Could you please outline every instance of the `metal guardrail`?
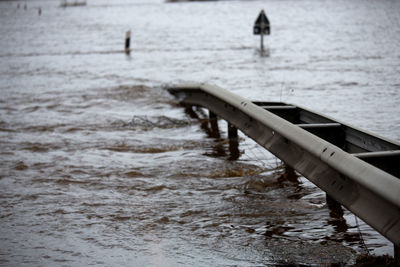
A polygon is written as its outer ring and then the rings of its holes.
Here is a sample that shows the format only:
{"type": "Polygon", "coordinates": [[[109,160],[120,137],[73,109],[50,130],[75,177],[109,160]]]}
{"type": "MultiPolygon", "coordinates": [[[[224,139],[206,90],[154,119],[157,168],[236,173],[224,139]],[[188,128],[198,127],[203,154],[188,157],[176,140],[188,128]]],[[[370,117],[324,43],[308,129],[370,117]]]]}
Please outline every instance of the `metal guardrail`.
{"type": "Polygon", "coordinates": [[[320,114],[297,106],[284,103],[266,102],[252,102],[248,100],[219,87],[206,84],[184,84],[167,89],[182,103],[189,105],[201,106],[225,120],[261,145],[323,190],[331,197],[356,215],[392,242],[395,246],[395,257],[399,259],[400,235],[400,181],[399,177],[400,163],[400,144],[336,121],[320,114]]]}

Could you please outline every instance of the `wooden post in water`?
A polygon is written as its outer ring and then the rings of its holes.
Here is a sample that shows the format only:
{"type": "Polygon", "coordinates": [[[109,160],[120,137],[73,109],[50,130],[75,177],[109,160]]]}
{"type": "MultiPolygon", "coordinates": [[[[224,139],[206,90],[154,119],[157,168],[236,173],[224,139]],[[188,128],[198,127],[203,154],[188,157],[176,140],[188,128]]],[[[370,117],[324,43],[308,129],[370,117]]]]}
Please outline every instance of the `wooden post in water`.
{"type": "Polygon", "coordinates": [[[326,201],[327,205],[331,212],[330,213],[331,217],[336,218],[336,219],[343,218],[344,212],[342,208],[341,204],[334,199],[328,194],[326,194],[326,201]]]}
{"type": "Polygon", "coordinates": [[[130,54],[130,42],[131,32],[130,30],[126,32],[125,45],[125,52],[126,54],[130,54]]]}
{"type": "Polygon", "coordinates": [[[238,132],[236,127],[230,123],[228,121],[228,138],[231,139],[236,139],[237,141],[238,137],[238,132]]]}
{"type": "Polygon", "coordinates": [[[264,51],[264,46],[263,41],[264,37],[263,39],[264,34],[265,33],[261,32],[261,43],[260,47],[261,51],[264,51]]]}
{"type": "Polygon", "coordinates": [[[218,119],[217,115],[210,110],[209,111],[209,119],[211,131],[211,137],[216,138],[220,138],[220,136],[218,124],[218,119]]]}
{"type": "Polygon", "coordinates": [[[240,155],[239,148],[238,130],[237,129],[235,126],[228,122],[228,131],[229,147],[230,155],[229,160],[234,160],[238,159],[240,155]]]}

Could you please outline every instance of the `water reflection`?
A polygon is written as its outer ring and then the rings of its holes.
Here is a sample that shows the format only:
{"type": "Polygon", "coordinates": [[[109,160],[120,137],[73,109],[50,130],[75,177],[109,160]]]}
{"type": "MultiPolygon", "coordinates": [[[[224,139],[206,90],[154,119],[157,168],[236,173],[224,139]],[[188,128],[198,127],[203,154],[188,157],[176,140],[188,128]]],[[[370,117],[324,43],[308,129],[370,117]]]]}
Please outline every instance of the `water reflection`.
{"type": "Polygon", "coordinates": [[[228,123],[227,130],[227,139],[222,138],[220,129],[219,128],[218,119],[217,115],[210,111],[208,117],[202,108],[191,106],[193,105],[184,105],[184,109],[186,114],[193,118],[197,119],[200,123],[200,128],[206,133],[208,137],[215,140],[211,146],[211,153],[207,153],[205,154],[214,157],[227,157],[228,160],[237,160],[240,156],[239,144],[239,140],[236,128],[232,125],[228,123]],[[228,145],[228,148],[225,147],[228,145]]]}
{"type": "Polygon", "coordinates": [[[239,142],[238,138],[229,138],[229,149],[230,155],[228,159],[231,160],[236,160],[240,157],[239,142]]]}
{"type": "Polygon", "coordinates": [[[329,216],[330,214],[330,219],[328,220],[328,224],[332,225],[334,228],[336,232],[346,232],[349,228],[344,217],[344,212],[342,207],[340,203],[335,200],[327,194],[326,197],[326,204],[330,211],[329,216]]]}
{"type": "Polygon", "coordinates": [[[279,176],[278,181],[279,182],[289,181],[296,184],[299,184],[299,182],[298,178],[300,177],[295,170],[291,167],[284,163],[283,163],[281,167],[282,171],[282,174],[279,176]]]}
{"type": "Polygon", "coordinates": [[[257,52],[257,54],[263,58],[269,58],[271,54],[270,49],[269,47],[262,49],[258,49],[257,52]]]}

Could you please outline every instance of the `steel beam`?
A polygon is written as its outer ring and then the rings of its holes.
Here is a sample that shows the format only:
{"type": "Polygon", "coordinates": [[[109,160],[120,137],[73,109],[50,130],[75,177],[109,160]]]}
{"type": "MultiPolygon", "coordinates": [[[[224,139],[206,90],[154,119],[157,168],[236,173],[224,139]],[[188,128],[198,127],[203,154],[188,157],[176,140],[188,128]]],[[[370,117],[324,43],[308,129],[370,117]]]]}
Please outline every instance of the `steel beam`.
{"type": "Polygon", "coordinates": [[[352,154],[356,157],[359,158],[368,163],[393,175],[393,176],[400,177],[400,169],[399,165],[400,161],[400,150],[396,150],[394,151],[390,151],[368,152],[352,154]]]}
{"type": "MultiPolygon", "coordinates": [[[[335,145],[349,153],[356,153],[371,152],[395,150],[399,150],[399,144],[395,144],[391,141],[386,139],[356,128],[356,127],[347,125],[343,123],[339,123],[341,126],[341,133],[336,132],[341,138],[345,138],[335,145]]],[[[336,120],[327,116],[314,111],[309,110],[303,107],[293,105],[280,102],[263,102],[257,101],[253,103],[294,124],[297,124],[303,128],[308,127],[312,127],[312,125],[329,125],[338,123],[336,120]]]]}
{"type": "Polygon", "coordinates": [[[315,123],[311,124],[297,124],[295,125],[319,137],[340,148],[345,148],[346,145],[345,140],[345,132],[344,132],[341,124],[339,123],[315,123]]]}
{"type": "MultiPolygon", "coordinates": [[[[210,110],[233,125],[308,179],[337,201],[395,244],[400,244],[400,179],[348,153],[337,146],[297,126],[248,100],[219,87],[206,84],[188,84],[174,87],[169,89],[182,103],[201,106],[210,110]]],[[[304,112],[299,111],[300,123],[331,123],[335,121],[317,114],[304,112]],[[314,118],[320,119],[314,122],[314,118]]],[[[378,137],[373,136],[372,140],[377,140],[370,147],[376,148],[395,147],[400,151],[400,145],[386,140],[380,142],[378,137]]],[[[351,126],[349,130],[355,130],[351,126]]]]}
{"type": "Polygon", "coordinates": [[[264,109],[269,111],[274,114],[285,119],[286,120],[291,122],[292,123],[300,123],[299,117],[300,115],[299,111],[296,106],[288,105],[281,105],[277,104],[271,105],[260,105],[260,107],[264,109]]]}

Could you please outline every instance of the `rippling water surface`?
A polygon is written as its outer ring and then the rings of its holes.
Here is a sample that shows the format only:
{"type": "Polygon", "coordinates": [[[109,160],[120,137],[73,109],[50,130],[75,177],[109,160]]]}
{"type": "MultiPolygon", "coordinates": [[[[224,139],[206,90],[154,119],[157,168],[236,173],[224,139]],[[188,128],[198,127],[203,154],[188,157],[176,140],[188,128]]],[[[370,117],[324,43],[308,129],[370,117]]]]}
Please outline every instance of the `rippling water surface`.
{"type": "Polygon", "coordinates": [[[233,265],[246,266],[293,263],[302,264],[353,263],[355,256],[368,249],[375,254],[392,254],[392,244],[347,211],[340,219],[326,207],[324,193],[301,177],[295,182],[284,179],[285,171],[278,160],[241,134],[240,159],[231,161],[226,140],[226,123],[220,122],[221,138],[211,138],[201,126],[202,119],[192,119],[163,88],[167,85],[183,82],[209,82],[228,89],[246,98],[290,102],[303,105],[386,137],[400,141],[400,15],[400,2],[364,0],[238,1],[175,3],[138,0],[90,0],[85,7],[59,8],[59,1],[27,1],[26,11],[22,2],[0,1],[0,228],[0,266],[83,266],[88,264],[110,266],[228,266],[233,265]],[[272,24],[272,35],[266,38],[266,52],[260,53],[258,37],[252,35],[252,25],[260,9],[264,8],[272,24]],[[132,53],[126,56],[123,51],[125,31],[132,29],[132,53]]]}

